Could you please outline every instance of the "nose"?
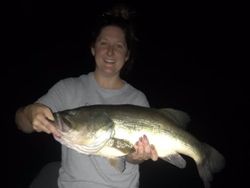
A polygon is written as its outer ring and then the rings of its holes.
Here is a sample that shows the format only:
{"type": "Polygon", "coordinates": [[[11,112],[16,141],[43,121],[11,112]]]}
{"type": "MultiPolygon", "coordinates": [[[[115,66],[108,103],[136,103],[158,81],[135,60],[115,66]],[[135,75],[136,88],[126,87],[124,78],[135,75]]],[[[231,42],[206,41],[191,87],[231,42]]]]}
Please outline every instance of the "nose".
{"type": "Polygon", "coordinates": [[[108,56],[112,56],[114,54],[114,50],[115,50],[113,46],[111,45],[109,46],[108,47],[107,52],[108,56]]]}

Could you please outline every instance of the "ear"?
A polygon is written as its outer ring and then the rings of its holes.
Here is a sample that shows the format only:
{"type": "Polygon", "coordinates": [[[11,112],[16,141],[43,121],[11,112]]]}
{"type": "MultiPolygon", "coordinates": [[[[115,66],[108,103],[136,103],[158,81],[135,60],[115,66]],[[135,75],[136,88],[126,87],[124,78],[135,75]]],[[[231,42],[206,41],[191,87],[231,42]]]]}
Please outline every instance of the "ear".
{"type": "Polygon", "coordinates": [[[128,51],[125,58],[125,62],[127,62],[130,56],[130,52],[128,51]]]}
{"type": "Polygon", "coordinates": [[[91,46],[91,52],[94,57],[95,55],[95,50],[93,46],[91,46]]]}

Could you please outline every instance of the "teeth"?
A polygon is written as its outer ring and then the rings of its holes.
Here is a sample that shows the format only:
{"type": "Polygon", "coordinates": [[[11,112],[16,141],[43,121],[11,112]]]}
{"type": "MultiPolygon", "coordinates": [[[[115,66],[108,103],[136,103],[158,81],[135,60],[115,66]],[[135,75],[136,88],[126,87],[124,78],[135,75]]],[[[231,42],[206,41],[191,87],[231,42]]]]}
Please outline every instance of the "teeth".
{"type": "Polygon", "coordinates": [[[107,59],[103,61],[107,62],[105,63],[116,63],[114,62],[116,61],[107,59]]]}

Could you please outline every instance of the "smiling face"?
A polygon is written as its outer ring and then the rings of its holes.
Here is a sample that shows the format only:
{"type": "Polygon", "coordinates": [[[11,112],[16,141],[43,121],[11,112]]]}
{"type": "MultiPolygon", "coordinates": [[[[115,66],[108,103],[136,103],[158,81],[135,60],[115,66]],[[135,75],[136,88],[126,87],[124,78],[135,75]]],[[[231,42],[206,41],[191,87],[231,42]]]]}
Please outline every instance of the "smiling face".
{"type": "Polygon", "coordinates": [[[102,29],[102,30],[100,34],[97,38],[94,44],[91,48],[92,55],[95,57],[96,67],[96,72],[103,74],[101,75],[110,76],[119,76],[121,70],[127,60],[128,60],[129,56],[128,48],[126,43],[125,36],[125,35],[122,29],[116,26],[107,26],[102,29]]]}

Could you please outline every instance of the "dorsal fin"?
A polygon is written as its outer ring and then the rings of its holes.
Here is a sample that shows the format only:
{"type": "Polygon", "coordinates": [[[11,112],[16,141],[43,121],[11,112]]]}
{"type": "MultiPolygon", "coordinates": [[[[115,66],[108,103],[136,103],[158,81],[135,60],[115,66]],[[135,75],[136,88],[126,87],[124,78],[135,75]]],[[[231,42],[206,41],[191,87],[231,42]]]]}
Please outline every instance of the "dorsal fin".
{"type": "Polygon", "coordinates": [[[189,115],[185,112],[180,110],[178,110],[171,108],[162,108],[164,109],[159,109],[159,111],[172,120],[176,123],[176,125],[184,129],[188,126],[187,125],[190,121],[191,120],[189,115]]]}

